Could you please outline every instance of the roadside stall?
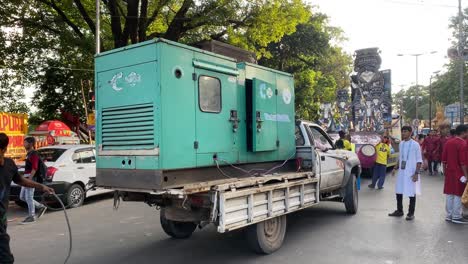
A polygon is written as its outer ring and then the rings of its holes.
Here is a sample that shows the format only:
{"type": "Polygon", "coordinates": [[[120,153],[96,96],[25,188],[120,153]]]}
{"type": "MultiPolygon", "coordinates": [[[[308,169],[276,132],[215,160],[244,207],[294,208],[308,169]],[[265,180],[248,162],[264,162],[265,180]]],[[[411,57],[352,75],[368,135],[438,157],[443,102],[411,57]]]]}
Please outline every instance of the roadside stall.
{"type": "Polygon", "coordinates": [[[64,123],[60,121],[56,120],[48,120],[50,121],[45,121],[38,126],[34,131],[29,134],[36,138],[36,149],[45,146],[54,145],[77,144],[81,143],[79,139],[75,132],[71,131],[71,129],[64,123]]]}

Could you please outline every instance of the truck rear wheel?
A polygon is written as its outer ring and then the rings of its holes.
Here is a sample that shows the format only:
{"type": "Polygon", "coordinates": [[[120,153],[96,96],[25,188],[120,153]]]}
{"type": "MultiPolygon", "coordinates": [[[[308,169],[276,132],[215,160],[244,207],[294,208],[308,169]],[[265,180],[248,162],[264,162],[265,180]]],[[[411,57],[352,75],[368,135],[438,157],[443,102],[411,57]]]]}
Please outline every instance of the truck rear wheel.
{"type": "Polygon", "coordinates": [[[256,253],[263,254],[270,254],[276,251],[281,247],[285,237],[287,223],[286,216],[282,215],[259,223],[254,225],[249,226],[246,231],[246,237],[249,245],[256,253]]]}
{"type": "Polygon", "coordinates": [[[358,192],[357,188],[356,177],[354,173],[352,173],[345,188],[345,193],[344,202],[346,210],[347,213],[352,214],[356,214],[358,209],[358,192]]]}
{"type": "Polygon", "coordinates": [[[190,237],[195,230],[197,226],[195,223],[191,222],[182,222],[174,221],[170,220],[165,217],[164,209],[161,209],[160,217],[160,221],[162,228],[165,233],[173,238],[180,239],[185,239],[190,237]]]}

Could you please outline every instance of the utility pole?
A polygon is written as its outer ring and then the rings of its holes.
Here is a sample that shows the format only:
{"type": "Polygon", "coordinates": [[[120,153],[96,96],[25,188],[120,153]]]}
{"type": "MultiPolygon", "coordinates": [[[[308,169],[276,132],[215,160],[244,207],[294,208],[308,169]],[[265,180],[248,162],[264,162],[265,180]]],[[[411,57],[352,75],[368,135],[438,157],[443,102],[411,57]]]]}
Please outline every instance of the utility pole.
{"type": "Polygon", "coordinates": [[[430,78],[429,93],[429,129],[432,130],[432,78],[434,77],[434,73],[437,77],[437,74],[441,71],[436,71],[435,73],[434,71],[430,78]]]}
{"type": "Polygon", "coordinates": [[[431,132],[432,128],[432,76],[433,78],[432,74],[430,78],[429,93],[429,129],[431,132]]]}
{"type": "MultiPolygon", "coordinates": [[[[418,76],[418,59],[421,54],[417,54],[416,56],[415,54],[416,62],[416,92],[415,113],[415,119],[418,120],[419,120],[418,113],[418,107],[419,93],[418,76]]],[[[418,127],[419,129],[419,124],[418,127]]]]}
{"type": "Polygon", "coordinates": [[[96,22],[95,27],[96,25],[95,33],[96,31],[95,36],[96,54],[99,54],[100,52],[100,0],[96,0],[95,2],[96,6],[96,22]]]}
{"type": "Polygon", "coordinates": [[[458,50],[459,68],[459,72],[460,94],[460,110],[459,112],[460,124],[464,124],[464,70],[464,55],[463,57],[464,50],[464,46],[463,25],[463,15],[462,11],[461,0],[459,0],[459,33],[458,50]]]}

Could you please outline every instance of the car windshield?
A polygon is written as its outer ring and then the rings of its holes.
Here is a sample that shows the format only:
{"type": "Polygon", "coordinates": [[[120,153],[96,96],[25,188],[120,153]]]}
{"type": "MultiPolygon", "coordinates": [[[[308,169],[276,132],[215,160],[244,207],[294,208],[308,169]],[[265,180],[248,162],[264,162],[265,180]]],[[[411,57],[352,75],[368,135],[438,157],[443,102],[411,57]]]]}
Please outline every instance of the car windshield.
{"type": "Polygon", "coordinates": [[[38,152],[42,160],[48,162],[55,162],[66,150],[67,149],[53,148],[48,148],[46,149],[39,149],[38,152]]]}

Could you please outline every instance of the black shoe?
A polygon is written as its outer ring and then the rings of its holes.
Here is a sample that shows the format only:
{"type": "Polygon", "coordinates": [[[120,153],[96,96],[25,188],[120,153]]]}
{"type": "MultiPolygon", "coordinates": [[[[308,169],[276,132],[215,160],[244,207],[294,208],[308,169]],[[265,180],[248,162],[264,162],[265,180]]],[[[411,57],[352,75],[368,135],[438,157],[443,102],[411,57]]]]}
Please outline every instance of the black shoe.
{"type": "Polygon", "coordinates": [[[37,222],[36,221],[36,220],[34,216],[29,216],[25,218],[20,224],[25,225],[29,224],[37,222]]]}
{"type": "Polygon", "coordinates": [[[405,214],[401,211],[396,210],[392,213],[388,214],[388,216],[395,217],[401,217],[405,214]]]}
{"type": "Polygon", "coordinates": [[[375,185],[369,184],[368,187],[372,189],[376,188],[375,187],[375,185]]]}
{"type": "Polygon", "coordinates": [[[452,223],[461,224],[468,224],[468,220],[464,218],[455,218],[457,219],[452,219],[452,223]]]}
{"type": "Polygon", "coordinates": [[[378,187],[379,191],[380,190],[384,189],[383,185],[382,187],[378,187]]]}
{"type": "Polygon", "coordinates": [[[408,214],[405,219],[409,221],[415,220],[414,219],[414,215],[412,215],[408,214]]]}
{"type": "Polygon", "coordinates": [[[37,219],[38,218],[40,218],[43,214],[44,216],[44,214],[47,209],[48,208],[44,206],[44,207],[38,209],[37,219]]]}

